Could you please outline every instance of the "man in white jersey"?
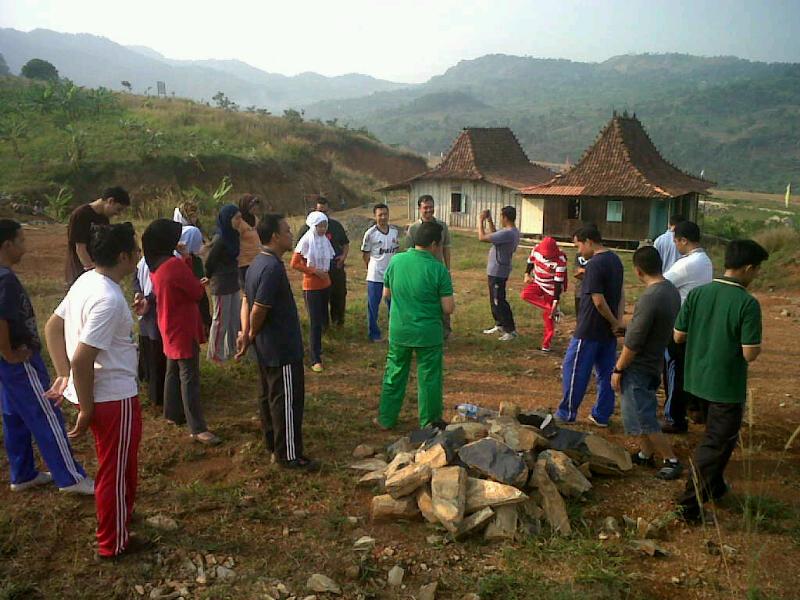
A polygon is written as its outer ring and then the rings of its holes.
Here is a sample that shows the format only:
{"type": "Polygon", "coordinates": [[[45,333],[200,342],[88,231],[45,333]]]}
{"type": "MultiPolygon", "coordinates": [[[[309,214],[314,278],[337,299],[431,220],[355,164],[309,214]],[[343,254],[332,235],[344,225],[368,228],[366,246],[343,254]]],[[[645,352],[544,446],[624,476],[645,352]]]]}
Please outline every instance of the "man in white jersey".
{"type": "Polygon", "coordinates": [[[58,377],[46,395],[54,399],[65,397],[80,408],[76,424],[68,436],[74,440],[90,429],[94,436],[98,462],[95,484],[98,554],[99,558],[112,558],[132,549],[128,528],[133,508],[137,483],[137,458],[142,426],[137,387],[137,351],[133,336],[133,319],[119,282],[135,272],[140,253],[132,224],[96,226],[92,229],[89,247],[96,267],[77,279],[46,325],[46,341],[58,377]]]}
{"type": "MultiPolygon", "coordinates": [[[[685,301],[690,291],[700,286],[711,283],[713,276],[713,267],[710,259],[700,244],[701,234],[698,224],[688,221],[682,221],[674,226],[674,242],[676,250],[682,256],[664,274],[664,278],[672,282],[680,293],[681,303],[685,301]]],[[[694,397],[683,389],[685,344],[676,344],[672,340],[667,346],[665,358],[664,383],[666,399],[664,410],[665,422],[661,429],[665,433],[686,433],[688,429],[687,411],[690,411],[700,418],[699,405],[694,397]]]]}
{"type": "MultiPolygon", "coordinates": [[[[368,334],[371,341],[376,342],[382,341],[378,320],[380,303],[383,295],[384,279],[384,274],[392,258],[399,250],[399,231],[397,227],[389,224],[389,210],[386,204],[379,203],[374,206],[373,211],[376,223],[365,232],[361,248],[363,258],[367,271],[368,334]]],[[[390,304],[390,299],[386,297],[387,311],[390,304]]]]}

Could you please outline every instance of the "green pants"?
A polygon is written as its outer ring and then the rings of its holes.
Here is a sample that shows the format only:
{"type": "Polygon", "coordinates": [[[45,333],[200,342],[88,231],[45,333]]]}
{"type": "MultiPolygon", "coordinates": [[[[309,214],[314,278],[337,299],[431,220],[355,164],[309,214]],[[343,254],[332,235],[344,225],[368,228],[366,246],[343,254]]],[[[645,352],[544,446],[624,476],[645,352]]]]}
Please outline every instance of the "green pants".
{"type": "Polygon", "coordinates": [[[378,419],[381,426],[390,428],[396,425],[405,395],[412,355],[416,353],[417,365],[419,423],[422,428],[441,419],[443,412],[443,346],[421,347],[411,347],[390,344],[388,349],[386,366],[383,380],[378,419]]]}

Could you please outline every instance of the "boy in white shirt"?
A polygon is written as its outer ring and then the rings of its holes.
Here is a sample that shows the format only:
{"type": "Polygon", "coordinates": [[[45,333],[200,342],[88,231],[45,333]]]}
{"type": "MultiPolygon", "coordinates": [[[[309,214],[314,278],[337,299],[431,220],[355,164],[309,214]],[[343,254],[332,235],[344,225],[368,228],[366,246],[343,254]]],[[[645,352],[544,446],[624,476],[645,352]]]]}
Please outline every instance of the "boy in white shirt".
{"type": "MultiPolygon", "coordinates": [[[[682,305],[690,291],[697,287],[711,283],[713,276],[713,267],[710,259],[700,244],[701,234],[698,224],[690,221],[681,221],[674,226],[674,243],[676,250],[681,256],[664,274],[664,278],[672,282],[679,291],[682,305]]],[[[685,391],[683,386],[684,370],[685,344],[680,345],[671,340],[666,349],[664,373],[664,384],[666,399],[664,410],[665,423],[662,427],[663,433],[686,433],[688,429],[687,411],[691,411],[699,417],[699,408],[695,399],[685,391]]]]}
{"type": "MultiPolygon", "coordinates": [[[[389,208],[383,203],[374,205],[373,212],[377,223],[365,232],[361,248],[363,260],[367,268],[368,316],[369,329],[368,334],[371,341],[376,342],[382,341],[378,320],[380,303],[383,295],[384,279],[385,272],[392,258],[399,250],[399,229],[389,223],[389,208]]],[[[390,299],[386,298],[387,312],[390,305],[390,299]]]]}
{"type": "Polygon", "coordinates": [[[46,341],[58,377],[46,395],[54,399],[64,397],[80,408],[75,426],[67,435],[74,440],[91,428],[99,461],[95,484],[98,554],[99,558],[113,558],[131,549],[128,527],[133,508],[137,481],[137,459],[142,427],[137,385],[137,351],[133,336],[133,319],[119,282],[135,272],[140,253],[132,224],[93,227],[89,247],[96,268],[81,275],[73,285],[46,325],[46,341]]]}

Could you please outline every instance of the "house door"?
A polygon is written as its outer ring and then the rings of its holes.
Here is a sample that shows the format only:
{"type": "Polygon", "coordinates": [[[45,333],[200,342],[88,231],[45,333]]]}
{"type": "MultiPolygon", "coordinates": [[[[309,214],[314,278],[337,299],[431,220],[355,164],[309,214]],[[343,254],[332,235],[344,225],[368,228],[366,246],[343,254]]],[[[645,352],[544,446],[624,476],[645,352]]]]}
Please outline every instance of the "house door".
{"type": "Polygon", "coordinates": [[[651,204],[649,230],[649,238],[653,240],[666,230],[669,222],[669,206],[668,202],[657,200],[653,200],[651,204]]]}

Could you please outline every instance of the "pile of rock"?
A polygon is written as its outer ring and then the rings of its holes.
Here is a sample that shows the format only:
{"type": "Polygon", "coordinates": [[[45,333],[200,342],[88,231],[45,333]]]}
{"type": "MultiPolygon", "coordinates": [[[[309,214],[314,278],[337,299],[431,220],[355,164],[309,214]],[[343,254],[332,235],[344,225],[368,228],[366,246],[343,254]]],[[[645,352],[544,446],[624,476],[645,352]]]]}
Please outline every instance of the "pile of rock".
{"type": "Polygon", "coordinates": [[[457,541],[484,529],[487,540],[511,539],[518,535],[539,533],[543,519],[554,532],[567,536],[571,531],[564,498],[577,498],[592,488],[590,479],[594,474],[620,475],[632,469],[631,457],[625,449],[599,436],[555,426],[547,413],[535,412],[521,413],[514,405],[503,403],[500,414],[486,418],[483,422],[467,421],[458,415],[445,430],[430,428],[416,431],[390,445],[384,453],[364,444],[354,450],[354,457],[360,459],[349,467],[362,473],[358,486],[376,489],[379,493],[372,499],[371,514],[374,521],[422,518],[431,523],[441,524],[457,541]]]}

